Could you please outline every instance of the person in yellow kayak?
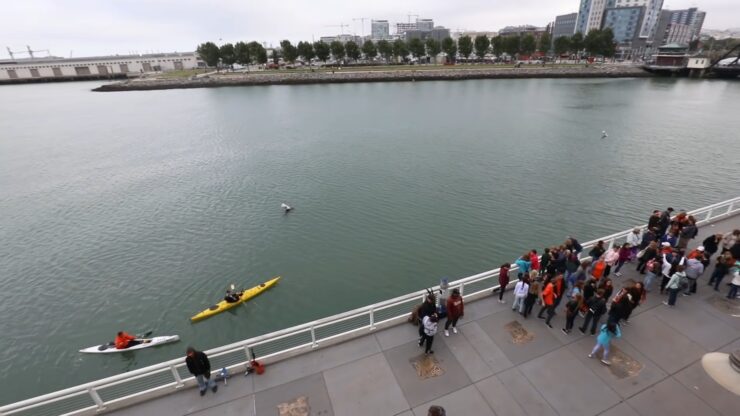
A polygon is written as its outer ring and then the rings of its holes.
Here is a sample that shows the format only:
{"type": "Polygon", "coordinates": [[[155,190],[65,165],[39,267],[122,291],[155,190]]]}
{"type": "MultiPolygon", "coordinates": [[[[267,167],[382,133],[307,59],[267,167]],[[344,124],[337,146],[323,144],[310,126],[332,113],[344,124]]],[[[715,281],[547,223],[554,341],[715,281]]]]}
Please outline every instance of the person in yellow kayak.
{"type": "Polygon", "coordinates": [[[227,290],[224,299],[227,303],[234,303],[239,301],[241,297],[242,293],[243,292],[238,292],[231,290],[227,290]]]}

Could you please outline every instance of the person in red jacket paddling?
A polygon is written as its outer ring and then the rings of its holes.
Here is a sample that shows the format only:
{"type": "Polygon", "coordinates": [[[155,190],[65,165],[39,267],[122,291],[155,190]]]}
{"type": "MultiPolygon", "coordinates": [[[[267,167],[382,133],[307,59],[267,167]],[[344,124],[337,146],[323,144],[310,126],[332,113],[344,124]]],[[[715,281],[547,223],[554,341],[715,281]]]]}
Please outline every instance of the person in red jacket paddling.
{"type": "Polygon", "coordinates": [[[454,288],[451,295],[447,300],[446,304],[447,312],[447,319],[445,325],[445,336],[449,336],[449,327],[452,326],[452,330],[456,335],[457,331],[456,326],[458,319],[464,316],[464,306],[463,299],[458,288],[454,288]]]}

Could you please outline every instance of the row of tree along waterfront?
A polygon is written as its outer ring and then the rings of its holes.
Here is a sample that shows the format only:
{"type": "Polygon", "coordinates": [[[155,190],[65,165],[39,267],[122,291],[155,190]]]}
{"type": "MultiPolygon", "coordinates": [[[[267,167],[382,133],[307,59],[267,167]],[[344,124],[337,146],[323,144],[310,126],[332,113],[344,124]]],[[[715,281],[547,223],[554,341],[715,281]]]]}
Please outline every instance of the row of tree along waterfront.
{"type": "Polygon", "coordinates": [[[336,41],[330,43],[301,41],[294,45],[288,40],[280,41],[280,50],[274,49],[269,59],[266,49],[257,42],[238,42],[234,44],[229,43],[219,46],[212,42],[207,42],[198,46],[197,52],[201,59],[210,67],[222,66],[260,64],[266,64],[270,60],[277,65],[281,57],[286,62],[294,63],[300,59],[305,62],[311,62],[314,58],[325,63],[331,59],[338,62],[348,60],[357,61],[361,59],[372,61],[379,57],[390,63],[391,59],[407,61],[412,57],[418,59],[429,57],[435,59],[441,53],[445,53],[447,62],[454,62],[458,56],[467,60],[474,54],[476,58],[483,59],[490,54],[500,57],[506,55],[511,58],[520,57],[530,57],[538,51],[542,57],[552,51],[558,56],[569,54],[579,55],[584,51],[590,55],[612,57],[616,50],[611,29],[592,30],[585,37],[579,33],[569,37],[558,37],[553,42],[549,34],[544,34],[538,39],[529,33],[523,36],[497,36],[490,39],[484,35],[475,37],[463,36],[456,41],[449,37],[440,41],[430,38],[423,41],[417,38],[406,41],[399,39],[392,41],[382,40],[375,42],[368,40],[359,45],[352,41],[344,43],[336,41]]]}

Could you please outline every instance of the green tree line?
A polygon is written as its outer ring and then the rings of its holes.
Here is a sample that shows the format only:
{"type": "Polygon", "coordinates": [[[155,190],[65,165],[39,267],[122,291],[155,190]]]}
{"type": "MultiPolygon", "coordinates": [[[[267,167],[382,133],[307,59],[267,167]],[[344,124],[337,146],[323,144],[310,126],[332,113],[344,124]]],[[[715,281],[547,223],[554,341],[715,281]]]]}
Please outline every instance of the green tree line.
{"type": "MultiPolygon", "coordinates": [[[[558,55],[570,52],[577,53],[584,50],[592,55],[614,56],[615,46],[611,29],[591,30],[584,38],[579,32],[569,37],[559,37],[553,42],[549,32],[535,38],[532,34],[501,36],[490,38],[484,35],[474,37],[462,36],[456,41],[449,37],[439,41],[429,38],[424,41],[416,38],[407,42],[401,39],[393,40],[365,41],[361,46],[353,41],[343,43],[336,40],[328,44],[322,41],[312,42],[301,41],[294,45],[288,40],[280,41],[280,54],[273,50],[272,59],[276,64],[280,56],[287,62],[294,63],[299,60],[310,62],[315,58],[325,63],[332,58],[337,61],[357,61],[363,58],[371,60],[380,57],[387,62],[401,59],[430,57],[435,59],[442,51],[451,62],[458,56],[467,59],[474,55],[480,60],[490,53],[496,56],[506,54],[513,57],[520,55],[531,55],[537,51],[546,54],[552,50],[558,55]]],[[[257,63],[263,64],[268,61],[266,50],[257,42],[226,44],[219,47],[210,41],[198,46],[197,53],[209,67],[230,66],[235,63],[245,65],[257,63]]]]}

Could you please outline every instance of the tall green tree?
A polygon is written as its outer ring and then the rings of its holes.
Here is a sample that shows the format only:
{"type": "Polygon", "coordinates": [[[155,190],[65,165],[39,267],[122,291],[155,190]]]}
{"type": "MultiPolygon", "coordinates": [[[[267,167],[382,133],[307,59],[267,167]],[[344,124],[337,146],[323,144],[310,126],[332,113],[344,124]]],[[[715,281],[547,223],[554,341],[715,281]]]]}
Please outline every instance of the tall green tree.
{"type": "Polygon", "coordinates": [[[516,36],[512,35],[513,36],[508,36],[504,37],[503,42],[503,49],[506,54],[513,58],[520,52],[520,46],[521,40],[520,36],[516,36]]]}
{"type": "Polygon", "coordinates": [[[357,61],[361,56],[361,52],[359,46],[353,41],[348,41],[345,46],[346,56],[355,61],[357,61]]]}
{"type": "Polygon", "coordinates": [[[246,43],[241,41],[234,44],[234,50],[235,62],[243,66],[248,66],[252,61],[251,52],[250,54],[250,49],[246,43]]]}
{"type": "Polygon", "coordinates": [[[206,42],[198,46],[196,50],[198,55],[201,60],[205,62],[208,67],[217,67],[220,57],[220,49],[215,43],[211,42],[206,42]]]}
{"type": "Polygon", "coordinates": [[[576,32],[570,39],[571,49],[576,55],[578,60],[580,60],[581,52],[584,47],[584,39],[582,33],[576,32]]]}
{"type": "Polygon", "coordinates": [[[338,61],[344,59],[345,55],[345,48],[343,43],[335,40],[331,42],[330,47],[333,58],[338,61]]]}
{"type": "Polygon", "coordinates": [[[408,56],[409,52],[406,42],[401,39],[396,39],[393,43],[393,55],[397,60],[400,56],[403,60],[408,56]]]}
{"type": "Polygon", "coordinates": [[[476,37],[474,42],[474,46],[476,55],[479,59],[483,59],[488,52],[490,46],[490,42],[489,38],[485,35],[477,36],[476,37]]]}
{"type": "Polygon", "coordinates": [[[387,63],[393,55],[393,45],[386,40],[379,40],[377,44],[377,49],[379,54],[384,58],[387,63]]]}
{"type": "Polygon", "coordinates": [[[601,52],[602,46],[601,31],[596,29],[591,29],[587,34],[583,42],[585,48],[589,55],[599,55],[601,52]]]}
{"type": "Polygon", "coordinates": [[[226,43],[219,48],[219,53],[221,60],[222,65],[226,67],[231,67],[235,62],[234,45],[230,43],[226,43]]]}
{"type": "Polygon", "coordinates": [[[261,64],[267,63],[268,59],[267,52],[265,48],[259,42],[253,41],[247,44],[250,51],[250,54],[252,61],[261,64]]]}
{"type": "Polygon", "coordinates": [[[363,43],[362,47],[362,51],[364,54],[366,59],[370,60],[374,59],[377,55],[378,52],[376,46],[372,41],[373,40],[368,40],[363,43]]]}
{"type": "Polygon", "coordinates": [[[293,64],[299,55],[299,54],[295,46],[291,44],[290,40],[282,40],[280,44],[282,51],[282,55],[284,60],[293,64]]]}
{"type": "Polygon", "coordinates": [[[535,51],[536,47],[536,40],[532,34],[527,34],[522,37],[520,47],[521,52],[526,55],[531,55],[535,51]]]}
{"type": "Polygon", "coordinates": [[[315,52],[315,56],[321,61],[325,62],[329,59],[331,52],[330,46],[322,41],[318,41],[313,44],[313,49],[315,52]]]}
{"type": "Polygon", "coordinates": [[[491,39],[491,42],[494,55],[499,56],[505,51],[504,48],[504,39],[502,36],[498,35],[491,39]]]}
{"type": "Polygon", "coordinates": [[[441,46],[443,51],[446,55],[449,62],[455,62],[458,49],[456,42],[450,37],[446,37],[448,38],[443,39],[441,46]]]}
{"type": "Polygon", "coordinates": [[[276,49],[273,49],[271,55],[271,57],[272,63],[276,65],[279,64],[279,55],[276,49]]]}
{"type": "Polygon", "coordinates": [[[467,59],[471,54],[473,50],[473,44],[472,39],[468,36],[463,36],[458,39],[457,45],[460,54],[467,59]]]}
{"type": "Polygon", "coordinates": [[[605,57],[613,57],[616,52],[616,44],[614,40],[614,34],[611,28],[606,28],[601,31],[601,54],[605,57]]]}
{"type": "Polygon", "coordinates": [[[312,47],[312,44],[308,42],[304,41],[300,41],[297,45],[297,52],[299,56],[303,58],[304,61],[310,65],[311,60],[317,55],[315,52],[315,43],[312,47]]]}
{"type": "Polygon", "coordinates": [[[435,39],[430,37],[426,41],[426,53],[436,62],[437,57],[441,51],[441,44],[435,39]]]}
{"type": "Polygon", "coordinates": [[[420,38],[412,38],[408,43],[408,48],[410,52],[414,57],[418,59],[425,55],[425,46],[420,38]]]}
{"type": "Polygon", "coordinates": [[[549,52],[552,48],[552,38],[550,34],[548,33],[543,33],[539,40],[538,47],[539,51],[545,54],[549,53],[549,52]]]}
{"type": "Polygon", "coordinates": [[[559,36],[554,41],[554,51],[557,56],[561,56],[565,54],[571,50],[571,38],[567,36],[559,36]]]}

